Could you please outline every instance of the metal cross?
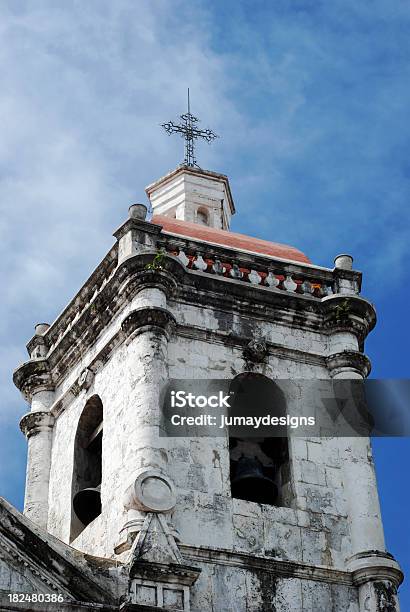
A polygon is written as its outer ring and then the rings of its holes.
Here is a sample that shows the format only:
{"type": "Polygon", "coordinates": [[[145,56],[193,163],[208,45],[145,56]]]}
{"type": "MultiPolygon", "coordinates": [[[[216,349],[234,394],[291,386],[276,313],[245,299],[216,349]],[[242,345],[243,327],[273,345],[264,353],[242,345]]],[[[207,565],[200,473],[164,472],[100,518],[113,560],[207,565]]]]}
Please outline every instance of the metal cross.
{"type": "Polygon", "coordinates": [[[218,137],[214,132],[209,129],[201,130],[195,124],[200,120],[191,114],[190,109],[190,104],[189,87],[188,89],[188,112],[180,116],[183,124],[176,124],[171,121],[167,123],[161,124],[168,134],[179,133],[185,140],[185,154],[184,165],[192,167],[199,167],[196,161],[194,143],[195,139],[202,138],[209,143],[218,137]]]}

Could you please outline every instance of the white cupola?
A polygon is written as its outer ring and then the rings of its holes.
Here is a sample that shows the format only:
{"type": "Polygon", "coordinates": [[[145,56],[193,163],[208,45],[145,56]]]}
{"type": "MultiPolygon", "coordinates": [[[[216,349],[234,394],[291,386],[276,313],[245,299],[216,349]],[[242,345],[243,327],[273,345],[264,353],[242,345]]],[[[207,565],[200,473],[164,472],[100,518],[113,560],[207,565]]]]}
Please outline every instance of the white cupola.
{"type": "Polygon", "coordinates": [[[217,173],[183,165],[146,187],[146,192],[151,204],[154,215],[161,215],[180,220],[192,222],[218,229],[229,230],[231,217],[236,212],[227,176],[217,173]]]}

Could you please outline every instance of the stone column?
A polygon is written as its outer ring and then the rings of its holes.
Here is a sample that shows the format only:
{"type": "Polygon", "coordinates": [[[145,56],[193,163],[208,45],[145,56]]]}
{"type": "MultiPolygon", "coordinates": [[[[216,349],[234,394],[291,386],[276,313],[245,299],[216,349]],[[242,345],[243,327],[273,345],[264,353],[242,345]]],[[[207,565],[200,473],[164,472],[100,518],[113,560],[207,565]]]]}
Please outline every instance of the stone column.
{"type": "MultiPolygon", "coordinates": [[[[344,463],[343,469],[345,490],[348,505],[351,528],[352,554],[360,553],[366,550],[385,550],[384,538],[377,490],[377,486],[369,437],[340,437],[340,449],[344,463]]],[[[371,367],[369,359],[358,350],[369,330],[375,325],[375,313],[371,304],[357,295],[328,296],[322,300],[325,310],[325,324],[329,335],[328,348],[330,354],[325,359],[332,379],[362,380],[369,374],[371,367]]],[[[338,259],[347,259],[346,255],[338,259]]]]}
{"type": "MultiPolygon", "coordinates": [[[[360,612],[399,612],[399,605],[397,597],[397,588],[403,579],[399,565],[386,551],[376,478],[369,437],[359,436],[341,438],[340,449],[343,462],[343,480],[350,522],[352,555],[347,562],[347,567],[352,572],[354,584],[359,588],[360,612]]],[[[347,350],[341,353],[332,355],[326,359],[333,379],[363,380],[370,370],[370,364],[367,358],[361,353],[347,350]]]]}
{"type": "MultiPolygon", "coordinates": [[[[377,484],[370,441],[368,437],[357,436],[341,438],[340,448],[343,459],[343,478],[349,513],[351,536],[352,554],[360,553],[367,550],[385,551],[385,543],[378,494],[377,484]]],[[[349,378],[353,380],[360,378],[352,366],[351,372],[344,371],[334,376],[335,379],[349,378]]]]}
{"type": "Polygon", "coordinates": [[[49,328],[48,324],[43,323],[35,325],[35,334],[26,346],[31,359],[24,363],[14,372],[13,379],[26,401],[30,404],[31,412],[21,418],[20,427],[28,441],[28,448],[24,513],[32,520],[42,527],[47,529],[49,484],[54,418],[49,411],[54,401],[54,385],[47,357],[48,347],[45,335],[49,328]]]}
{"type": "Polygon", "coordinates": [[[176,322],[174,317],[167,307],[167,295],[176,285],[175,281],[169,273],[153,270],[139,272],[139,290],[133,302],[135,307],[122,323],[122,331],[126,335],[127,357],[127,374],[129,381],[129,392],[123,417],[126,448],[123,460],[125,471],[129,476],[129,484],[125,487],[124,506],[127,511],[127,520],[120,533],[120,543],[116,551],[121,552],[129,547],[136,534],[141,528],[147,511],[161,512],[169,511],[175,502],[173,486],[166,474],[168,458],[166,437],[159,437],[161,392],[168,379],[168,341],[176,322]],[[147,499],[157,500],[157,505],[149,503],[147,499]],[[139,495],[144,490],[144,499],[139,495]]]}
{"type": "Polygon", "coordinates": [[[360,612],[400,612],[400,606],[397,594],[397,590],[403,579],[403,575],[398,564],[390,554],[377,551],[367,551],[367,552],[356,554],[348,560],[348,569],[352,572],[353,582],[357,587],[359,591],[359,606],[360,612]]]}
{"type": "Polygon", "coordinates": [[[26,414],[21,420],[20,425],[22,432],[26,435],[28,442],[28,448],[25,495],[24,510],[24,514],[40,526],[47,530],[48,510],[48,502],[50,469],[51,459],[52,437],[54,418],[49,411],[37,411],[26,414]]]}

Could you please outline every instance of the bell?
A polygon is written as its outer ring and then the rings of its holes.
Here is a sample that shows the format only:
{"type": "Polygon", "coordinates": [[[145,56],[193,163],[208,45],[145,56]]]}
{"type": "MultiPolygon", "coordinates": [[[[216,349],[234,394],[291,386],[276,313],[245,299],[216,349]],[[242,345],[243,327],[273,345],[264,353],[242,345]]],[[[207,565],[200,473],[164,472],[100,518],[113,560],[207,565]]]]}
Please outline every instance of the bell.
{"type": "Polygon", "coordinates": [[[269,504],[273,504],[277,496],[278,490],[273,480],[264,475],[262,463],[256,458],[246,457],[242,455],[238,461],[235,477],[232,481],[232,497],[246,500],[258,503],[269,504]]]}
{"type": "Polygon", "coordinates": [[[81,490],[74,496],[73,503],[74,511],[81,522],[86,526],[94,520],[101,512],[101,484],[97,488],[86,488],[81,490]]]}

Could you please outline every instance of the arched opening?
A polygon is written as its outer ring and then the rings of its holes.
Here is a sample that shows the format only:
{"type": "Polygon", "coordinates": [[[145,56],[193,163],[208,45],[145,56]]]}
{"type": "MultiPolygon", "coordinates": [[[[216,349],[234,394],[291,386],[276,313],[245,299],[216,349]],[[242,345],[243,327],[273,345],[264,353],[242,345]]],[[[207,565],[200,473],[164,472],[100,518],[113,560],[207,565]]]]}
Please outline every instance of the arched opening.
{"type": "MultiPolygon", "coordinates": [[[[288,441],[286,426],[273,429],[269,426],[262,426],[257,430],[249,429],[249,436],[243,436],[243,427],[239,430],[231,426],[229,432],[230,473],[231,491],[232,497],[254,502],[278,506],[290,506],[291,496],[288,441]],[[271,436],[274,430],[275,436],[271,436]]],[[[233,399],[231,403],[230,416],[275,416],[279,418],[286,415],[286,402],[283,392],[275,382],[263,375],[247,372],[234,378],[230,387],[233,399]]]]}
{"type": "Polygon", "coordinates": [[[101,496],[100,492],[102,476],[102,448],[103,426],[103,405],[99,396],[94,395],[87,402],[79,419],[74,444],[74,459],[72,485],[72,513],[70,541],[74,540],[101,512],[101,496]]]}
{"type": "Polygon", "coordinates": [[[204,208],[198,208],[197,211],[196,216],[196,220],[198,224],[209,226],[209,215],[208,211],[204,208]]]}

